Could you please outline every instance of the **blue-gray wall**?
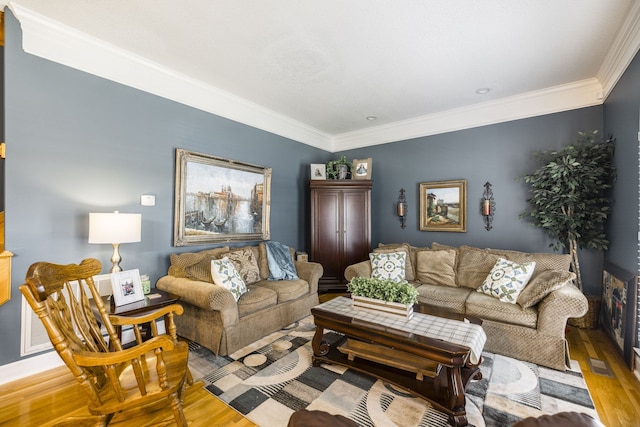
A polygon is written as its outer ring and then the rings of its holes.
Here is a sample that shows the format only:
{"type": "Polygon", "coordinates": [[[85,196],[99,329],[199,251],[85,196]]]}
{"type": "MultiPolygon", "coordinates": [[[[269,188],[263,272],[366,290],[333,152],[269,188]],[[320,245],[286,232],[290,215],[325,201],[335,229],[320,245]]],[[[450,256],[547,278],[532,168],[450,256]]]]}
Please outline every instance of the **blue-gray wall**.
{"type": "Polygon", "coordinates": [[[309,239],[307,182],[310,164],[329,160],[327,152],[228,120],[24,53],[19,25],[11,13],[6,13],[5,109],[7,150],[6,171],[6,248],[15,254],[13,261],[12,299],[0,308],[0,365],[19,359],[21,306],[21,297],[18,289],[30,264],[37,261],[64,263],[78,262],[87,257],[95,257],[103,262],[103,273],[110,268],[111,245],[88,245],[88,213],[114,211],[142,213],[142,242],[121,245],[122,266],[150,274],[153,283],[167,271],[169,253],[199,250],[204,246],[173,248],[173,216],[175,149],[182,148],[273,168],[271,206],[271,239],[299,248],[307,248],[309,239]],[[144,207],[139,204],[142,193],[156,195],[156,207],[144,207]]]}
{"type": "MultiPolygon", "coordinates": [[[[6,163],[6,248],[15,253],[11,301],[0,307],[0,365],[19,360],[20,297],[18,288],[30,263],[37,261],[76,262],[86,257],[96,257],[108,266],[111,247],[87,244],[88,212],[119,210],[126,212],[140,212],[143,216],[143,242],[121,246],[124,268],[136,268],[151,275],[153,281],[166,272],[169,253],[199,250],[205,247],[176,248],[172,246],[175,147],[272,167],[272,239],[309,250],[308,180],[310,163],[323,163],[344,153],[331,154],[42,59],[22,52],[20,27],[10,12],[6,14],[5,80],[6,136],[8,153],[6,163]],[[156,195],[156,207],[141,207],[138,201],[141,194],[156,195]]],[[[419,246],[434,242],[537,251],[550,251],[545,234],[518,218],[527,197],[527,186],[514,180],[537,167],[531,155],[537,150],[555,148],[574,140],[578,130],[603,129],[603,107],[589,108],[345,152],[349,158],[373,157],[373,244],[405,241],[419,246]],[[462,178],[468,180],[468,221],[466,233],[422,232],[418,230],[418,186],[420,182],[462,178]],[[479,202],[485,181],[491,181],[497,206],[493,230],[485,231],[479,211],[479,202]],[[400,187],[406,188],[409,207],[408,227],[402,231],[394,211],[400,187]]],[[[587,253],[587,290],[598,284],[602,253],[587,253]]],[[[637,176],[636,162],[628,173],[637,176]]],[[[637,225],[637,203],[632,213],[637,225]]]]}
{"type": "MultiPolygon", "coordinates": [[[[373,157],[372,177],[374,181],[373,200],[374,213],[372,223],[373,243],[408,242],[417,246],[429,246],[433,241],[457,246],[464,244],[475,246],[541,252],[552,252],[545,234],[518,216],[526,206],[528,186],[521,182],[516,182],[517,178],[536,169],[540,165],[535,162],[534,153],[539,150],[557,148],[575,141],[578,130],[602,129],[602,107],[593,107],[504,123],[349,151],[346,155],[356,158],[373,157]],[[419,184],[423,182],[448,180],[467,179],[467,233],[419,231],[419,184]],[[496,206],[493,228],[487,232],[480,211],[480,202],[486,181],[491,182],[496,206]],[[409,207],[406,228],[402,230],[395,210],[400,188],[405,188],[409,207]]],[[[585,291],[599,294],[599,282],[602,254],[596,251],[583,251],[581,258],[585,261],[581,268],[585,291]]]]}
{"type": "Polygon", "coordinates": [[[617,169],[617,181],[614,188],[613,197],[615,201],[613,211],[608,226],[608,231],[611,244],[605,258],[620,267],[632,273],[638,273],[638,195],[639,187],[638,164],[638,139],[640,108],[640,54],[636,56],[621,78],[605,102],[604,111],[605,132],[616,137],[616,145],[615,162],[617,169]]]}

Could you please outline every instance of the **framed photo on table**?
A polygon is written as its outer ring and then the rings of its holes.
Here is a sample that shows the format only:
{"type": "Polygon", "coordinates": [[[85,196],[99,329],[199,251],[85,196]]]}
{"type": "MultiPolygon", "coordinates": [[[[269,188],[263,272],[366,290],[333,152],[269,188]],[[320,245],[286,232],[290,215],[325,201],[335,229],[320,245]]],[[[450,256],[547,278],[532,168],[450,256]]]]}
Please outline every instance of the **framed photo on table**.
{"type": "Polygon", "coordinates": [[[139,269],[111,273],[111,282],[113,294],[113,299],[116,306],[119,306],[128,304],[143,300],[145,297],[143,291],[139,271],[139,269]]]}
{"type": "Polygon", "coordinates": [[[425,182],[420,183],[420,231],[437,231],[466,232],[466,201],[467,197],[466,186],[466,180],[452,180],[446,181],[425,182]]]}

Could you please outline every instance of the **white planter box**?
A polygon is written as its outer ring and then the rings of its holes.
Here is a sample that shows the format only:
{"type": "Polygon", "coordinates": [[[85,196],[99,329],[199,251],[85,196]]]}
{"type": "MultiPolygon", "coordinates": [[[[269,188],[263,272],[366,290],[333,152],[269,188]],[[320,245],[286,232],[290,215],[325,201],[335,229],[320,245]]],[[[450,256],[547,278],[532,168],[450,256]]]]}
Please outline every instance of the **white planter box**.
{"type": "Polygon", "coordinates": [[[352,295],[352,304],[355,309],[362,309],[373,310],[382,314],[388,314],[403,317],[410,320],[413,316],[413,304],[405,304],[393,302],[388,302],[372,298],[352,295]]]}

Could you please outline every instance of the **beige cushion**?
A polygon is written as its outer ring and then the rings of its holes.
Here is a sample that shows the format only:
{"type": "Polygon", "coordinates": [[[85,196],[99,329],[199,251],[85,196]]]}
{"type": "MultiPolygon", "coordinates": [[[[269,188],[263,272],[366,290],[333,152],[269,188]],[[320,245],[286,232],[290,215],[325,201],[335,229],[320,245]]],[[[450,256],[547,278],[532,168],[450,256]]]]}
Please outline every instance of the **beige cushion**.
{"type": "Polygon", "coordinates": [[[257,259],[260,273],[261,280],[266,280],[269,276],[270,272],[269,271],[267,255],[266,245],[263,241],[257,247],[259,255],[257,259]]]}
{"type": "Polygon", "coordinates": [[[432,242],[431,249],[441,250],[450,249],[457,249],[456,247],[448,245],[442,244],[440,244],[436,242],[432,242]]]}
{"type": "Polygon", "coordinates": [[[247,247],[233,250],[232,248],[226,256],[231,261],[243,280],[247,285],[254,283],[260,280],[260,273],[257,260],[252,249],[247,247]]]}
{"type": "Polygon", "coordinates": [[[268,307],[275,306],[277,303],[277,294],[273,290],[260,286],[252,285],[248,287],[248,291],[242,295],[238,301],[238,313],[240,317],[256,312],[268,307]]]}
{"type": "MultiPolygon", "coordinates": [[[[187,267],[195,265],[205,258],[208,258],[208,260],[215,259],[220,255],[229,251],[228,245],[223,247],[205,250],[195,253],[170,254],[170,266],[168,270],[168,274],[177,277],[188,277],[186,270],[187,267]]],[[[210,262],[207,262],[207,269],[210,269],[210,262]]],[[[212,282],[211,278],[209,281],[212,282]]]]}
{"type": "Polygon", "coordinates": [[[473,292],[473,289],[434,285],[422,284],[417,287],[419,302],[427,305],[446,309],[455,313],[461,314],[465,313],[465,302],[469,294],[473,292]]]}
{"type": "Polygon", "coordinates": [[[543,253],[531,253],[507,250],[487,249],[488,253],[496,254],[516,263],[535,262],[537,267],[534,271],[534,275],[546,270],[569,270],[571,262],[571,254],[543,253]]]}
{"type": "Polygon", "coordinates": [[[309,285],[307,281],[300,279],[295,280],[282,280],[274,281],[266,280],[256,283],[256,285],[270,289],[276,292],[278,303],[294,300],[309,293],[309,285]]]}
{"type": "Polygon", "coordinates": [[[535,329],[537,325],[538,311],[534,308],[523,309],[517,304],[513,304],[505,303],[488,295],[472,291],[466,301],[466,309],[465,314],[478,317],[482,319],[529,327],[535,329]]]}
{"type": "Polygon", "coordinates": [[[482,249],[465,246],[461,246],[458,250],[457,273],[456,279],[458,286],[466,287],[476,289],[482,284],[497,261],[499,256],[482,249]]]}
{"type": "Polygon", "coordinates": [[[380,243],[377,248],[372,251],[375,253],[381,253],[404,252],[406,253],[405,264],[405,278],[407,281],[411,281],[415,280],[415,264],[412,262],[410,246],[406,243],[398,244],[384,244],[380,243]]]}
{"type": "Polygon", "coordinates": [[[457,252],[454,248],[447,250],[424,250],[416,252],[416,278],[419,282],[427,284],[450,286],[456,287],[456,268],[457,252]]]}
{"type": "Polygon", "coordinates": [[[547,270],[534,275],[531,279],[529,283],[519,295],[517,302],[522,308],[528,308],[537,304],[545,298],[551,292],[560,288],[573,281],[576,277],[575,273],[563,270],[547,270]]]}

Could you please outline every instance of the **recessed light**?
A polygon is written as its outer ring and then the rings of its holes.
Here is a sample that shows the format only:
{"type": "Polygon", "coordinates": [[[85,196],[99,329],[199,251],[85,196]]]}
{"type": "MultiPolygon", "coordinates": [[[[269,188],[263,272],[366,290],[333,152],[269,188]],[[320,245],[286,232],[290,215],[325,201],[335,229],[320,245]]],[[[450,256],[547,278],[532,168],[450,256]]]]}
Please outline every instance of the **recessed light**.
{"type": "Polygon", "coordinates": [[[491,91],[491,89],[489,88],[479,88],[475,91],[477,95],[478,94],[485,94],[491,91]]]}
{"type": "Polygon", "coordinates": [[[370,121],[374,121],[377,120],[377,116],[368,116],[367,115],[366,120],[370,121]]]}

